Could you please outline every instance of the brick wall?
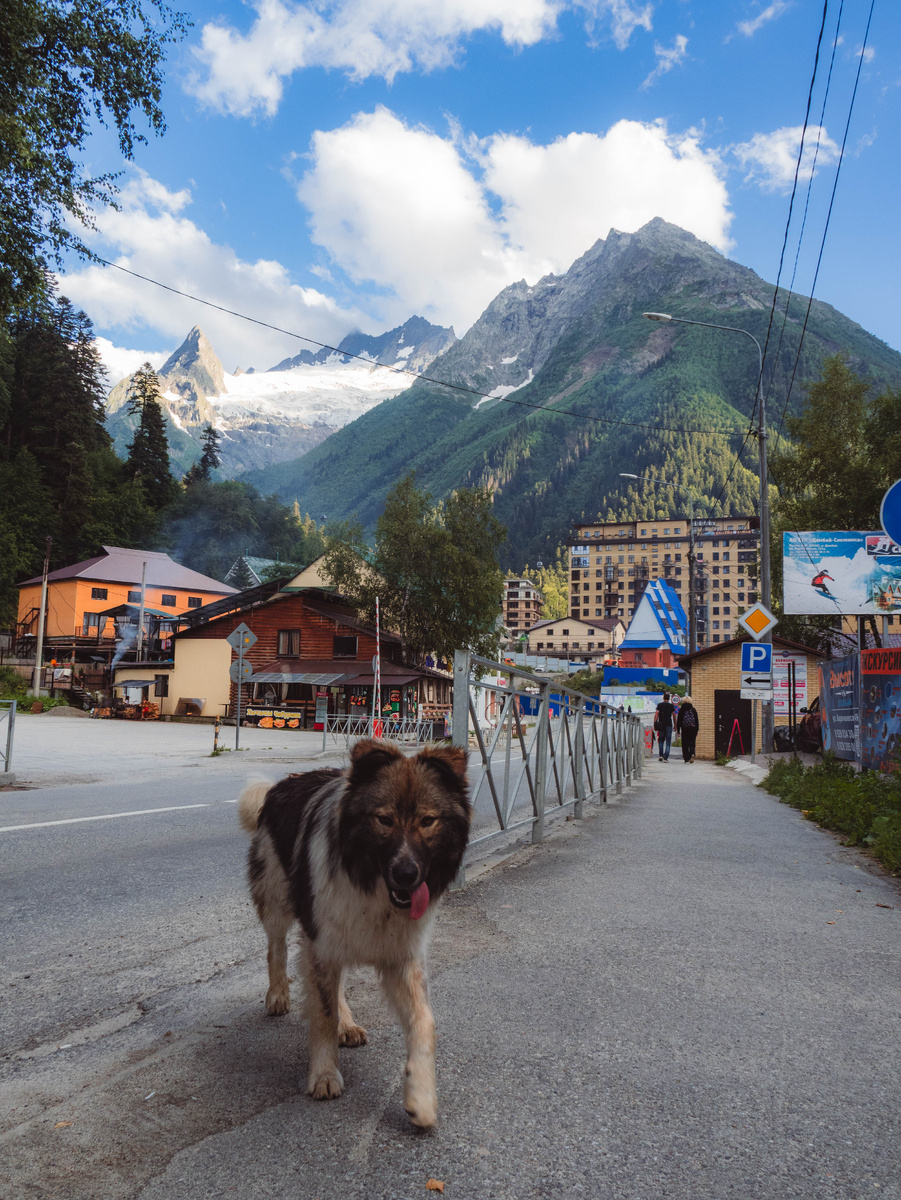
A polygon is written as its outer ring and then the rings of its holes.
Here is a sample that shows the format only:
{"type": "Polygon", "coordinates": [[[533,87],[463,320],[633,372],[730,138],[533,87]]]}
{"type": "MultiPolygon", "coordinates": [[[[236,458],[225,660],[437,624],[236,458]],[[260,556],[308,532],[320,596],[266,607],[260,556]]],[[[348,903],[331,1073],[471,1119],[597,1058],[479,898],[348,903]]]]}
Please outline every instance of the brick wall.
{"type": "MultiPolygon", "coordinates": [[[[691,662],[691,695],[699,716],[699,733],[697,743],[697,757],[707,759],[715,758],[715,690],[732,690],[738,693],[741,659],[741,642],[734,641],[691,662]]],[[[817,665],[821,660],[817,655],[807,655],[807,703],[811,703],[819,694],[817,665]]],[[[761,704],[757,702],[756,724],[757,750],[762,750],[761,737],[761,704]]],[[[776,724],[787,724],[787,717],[777,717],[776,724]]]]}

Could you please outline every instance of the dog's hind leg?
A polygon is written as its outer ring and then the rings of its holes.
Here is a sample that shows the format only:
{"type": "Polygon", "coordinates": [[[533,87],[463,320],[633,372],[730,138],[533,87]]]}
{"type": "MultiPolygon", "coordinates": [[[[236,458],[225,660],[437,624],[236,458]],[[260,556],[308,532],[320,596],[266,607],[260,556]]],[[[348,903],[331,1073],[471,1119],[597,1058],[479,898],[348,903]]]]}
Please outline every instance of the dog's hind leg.
{"type": "Polygon", "coordinates": [[[304,947],[306,975],[305,999],[309,1026],[310,1062],[307,1092],[316,1099],[331,1099],[340,1096],[345,1083],[338,1067],[339,997],[341,971],[340,967],[319,961],[311,944],[304,947]]]}
{"type": "Polygon", "coordinates": [[[266,997],[266,1013],[271,1016],[286,1014],[290,1008],[290,996],[289,979],[287,971],[287,937],[293,922],[293,916],[280,907],[272,906],[263,917],[263,923],[266,930],[268,941],[267,957],[269,985],[266,997]]]}
{"type": "Polygon", "coordinates": [[[348,1047],[357,1047],[367,1044],[368,1038],[366,1030],[356,1024],[346,1000],[344,989],[344,973],[342,972],[339,984],[338,999],[338,1038],[339,1046],[348,1047]]]}
{"type": "Polygon", "coordinates": [[[413,1124],[425,1128],[433,1126],[437,1119],[437,1104],[435,1070],[435,1052],[436,1038],[434,1018],[430,1007],[425,969],[423,962],[412,962],[401,968],[382,971],[382,981],[387,997],[399,1016],[405,1037],[407,1054],[404,1090],[404,1107],[413,1124]]]}

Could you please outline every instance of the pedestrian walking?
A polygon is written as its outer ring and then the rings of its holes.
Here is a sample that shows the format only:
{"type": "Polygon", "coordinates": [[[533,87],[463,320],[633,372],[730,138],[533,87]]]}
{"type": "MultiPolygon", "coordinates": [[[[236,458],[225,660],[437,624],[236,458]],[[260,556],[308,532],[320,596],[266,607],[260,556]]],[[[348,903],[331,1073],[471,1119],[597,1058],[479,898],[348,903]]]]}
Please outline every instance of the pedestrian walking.
{"type": "Polygon", "coordinates": [[[657,734],[659,749],[659,761],[668,762],[673,732],[673,721],[676,707],[670,702],[670,695],[664,691],[662,701],[657,705],[654,720],[654,728],[657,734]]]}
{"type": "Polygon", "coordinates": [[[676,722],[676,729],[681,738],[681,744],[683,759],[686,763],[694,762],[695,756],[696,742],[699,729],[699,718],[690,696],[685,696],[681,702],[676,722]]]}

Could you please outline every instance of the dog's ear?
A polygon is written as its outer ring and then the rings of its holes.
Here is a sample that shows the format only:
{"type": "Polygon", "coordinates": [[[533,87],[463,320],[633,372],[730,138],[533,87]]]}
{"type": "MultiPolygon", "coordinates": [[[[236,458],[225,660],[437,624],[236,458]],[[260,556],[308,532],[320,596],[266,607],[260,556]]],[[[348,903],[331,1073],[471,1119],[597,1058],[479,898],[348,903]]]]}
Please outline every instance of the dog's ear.
{"type": "Polygon", "coordinates": [[[467,784],[466,774],[468,757],[468,751],[458,746],[435,746],[424,749],[417,757],[426,766],[437,772],[452,790],[465,791],[467,784]]]}
{"type": "Polygon", "coordinates": [[[363,739],[355,744],[351,750],[351,760],[350,779],[352,783],[359,783],[371,780],[380,770],[404,756],[394,743],[373,739],[363,739]]]}

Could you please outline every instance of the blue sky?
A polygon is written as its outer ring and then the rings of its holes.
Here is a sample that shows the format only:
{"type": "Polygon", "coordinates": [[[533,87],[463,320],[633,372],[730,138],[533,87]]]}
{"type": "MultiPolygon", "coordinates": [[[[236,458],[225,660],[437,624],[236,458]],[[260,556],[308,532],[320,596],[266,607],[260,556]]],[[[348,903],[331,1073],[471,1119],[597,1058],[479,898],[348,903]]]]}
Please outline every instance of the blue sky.
{"type": "MultiPolygon", "coordinates": [[[[416,313],[463,333],[499,290],[513,280],[561,271],[611,228],[634,230],[657,214],[684,227],[770,280],[775,280],[823,5],[817,0],[487,0],[206,0],[186,6],[195,25],[170,57],[164,99],[169,132],[140,150],[122,176],[122,211],[101,213],[92,243],[104,257],[230,308],[332,344],[354,327],[377,333],[416,313]]],[[[901,5],[877,0],[816,293],[899,350],[898,307],[901,66],[901,5]]],[[[226,365],[265,368],[304,345],[176,298],[107,268],[72,262],[62,289],[92,316],[111,375],[119,377],[147,356],[158,365],[195,322],[204,328],[226,365]]],[[[871,0],[844,0],[829,0],[810,124],[819,128],[827,74],[833,68],[794,289],[810,292],[871,0]]],[[[813,161],[806,156],[783,282],[790,279],[813,161]]],[[[102,133],[88,147],[91,171],[119,169],[114,139],[102,133]]]]}

